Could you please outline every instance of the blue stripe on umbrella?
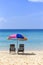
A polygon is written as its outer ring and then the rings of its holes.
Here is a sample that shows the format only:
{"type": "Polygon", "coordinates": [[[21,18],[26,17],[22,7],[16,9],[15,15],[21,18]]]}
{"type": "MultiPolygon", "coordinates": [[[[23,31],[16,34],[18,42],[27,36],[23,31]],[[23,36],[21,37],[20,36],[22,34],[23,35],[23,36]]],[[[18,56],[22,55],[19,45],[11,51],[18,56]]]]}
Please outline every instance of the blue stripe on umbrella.
{"type": "Polygon", "coordinates": [[[22,38],[23,40],[24,36],[20,34],[19,34],[17,34],[17,38],[22,38]]]}

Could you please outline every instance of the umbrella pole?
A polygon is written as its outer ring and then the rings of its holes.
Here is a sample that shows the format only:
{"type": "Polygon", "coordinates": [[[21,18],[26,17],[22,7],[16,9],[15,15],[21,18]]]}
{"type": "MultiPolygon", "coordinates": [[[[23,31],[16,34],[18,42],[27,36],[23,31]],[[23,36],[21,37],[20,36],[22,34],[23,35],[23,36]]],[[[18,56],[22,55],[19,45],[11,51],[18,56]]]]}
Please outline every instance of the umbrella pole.
{"type": "Polygon", "coordinates": [[[17,55],[18,53],[18,38],[17,40],[17,55]]]}

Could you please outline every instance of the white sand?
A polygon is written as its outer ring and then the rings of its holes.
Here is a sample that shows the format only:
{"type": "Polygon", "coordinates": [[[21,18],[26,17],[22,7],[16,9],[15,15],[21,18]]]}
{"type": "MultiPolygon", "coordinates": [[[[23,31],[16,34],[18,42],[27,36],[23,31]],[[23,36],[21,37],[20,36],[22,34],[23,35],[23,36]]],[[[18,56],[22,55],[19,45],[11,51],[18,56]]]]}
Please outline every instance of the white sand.
{"type": "Polygon", "coordinates": [[[0,51],[0,65],[43,65],[43,51],[31,51],[30,50],[29,55],[23,55],[11,54],[7,51],[0,51]],[[32,54],[35,53],[37,55],[31,55],[32,52],[32,54]]]}

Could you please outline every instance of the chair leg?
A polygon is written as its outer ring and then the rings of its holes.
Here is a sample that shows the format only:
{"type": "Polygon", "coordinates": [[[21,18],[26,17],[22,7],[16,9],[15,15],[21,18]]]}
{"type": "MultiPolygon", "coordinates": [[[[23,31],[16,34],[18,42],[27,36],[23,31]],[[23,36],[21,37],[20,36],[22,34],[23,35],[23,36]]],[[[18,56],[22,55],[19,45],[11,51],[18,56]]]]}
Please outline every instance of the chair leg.
{"type": "Polygon", "coordinates": [[[10,54],[11,53],[11,49],[9,49],[10,54]]]}

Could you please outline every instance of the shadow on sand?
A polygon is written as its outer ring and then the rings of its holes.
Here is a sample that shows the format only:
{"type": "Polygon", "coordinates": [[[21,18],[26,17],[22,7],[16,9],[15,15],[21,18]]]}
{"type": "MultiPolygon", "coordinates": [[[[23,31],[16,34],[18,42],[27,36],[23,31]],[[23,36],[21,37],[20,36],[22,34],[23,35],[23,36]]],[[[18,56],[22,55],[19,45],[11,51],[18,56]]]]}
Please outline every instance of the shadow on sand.
{"type": "Polygon", "coordinates": [[[18,55],[37,55],[34,53],[18,53],[18,55]]]}
{"type": "Polygon", "coordinates": [[[32,52],[33,53],[9,53],[12,55],[36,55],[36,54],[32,52]]]}

